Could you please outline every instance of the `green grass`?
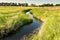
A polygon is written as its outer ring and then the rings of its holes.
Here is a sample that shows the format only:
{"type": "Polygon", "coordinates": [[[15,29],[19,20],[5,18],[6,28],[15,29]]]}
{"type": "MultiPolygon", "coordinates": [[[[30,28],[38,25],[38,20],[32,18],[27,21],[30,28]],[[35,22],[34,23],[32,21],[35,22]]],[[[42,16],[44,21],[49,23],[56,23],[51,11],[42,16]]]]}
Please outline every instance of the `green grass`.
{"type": "Polygon", "coordinates": [[[4,34],[5,31],[8,31],[15,30],[15,29],[20,27],[24,25],[25,24],[27,24],[31,22],[31,17],[30,19],[29,15],[27,15],[23,12],[22,11],[26,9],[24,8],[17,7],[13,7],[9,6],[11,7],[6,7],[2,6],[0,9],[0,33],[3,34],[4,34]]]}
{"type": "Polygon", "coordinates": [[[60,6],[58,7],[59,6],[51,7],[18,7],[20,6],[17,7],[13,6],[15,7],[11,6],[13,7],[9,6],[10,7],[6,6],[8,7],[1,7],[0,10],[0,32],[2,32],[3,33],[6,27],[8,30],[14,29],[14,27],[16,28],[17,26],[18,23],[20,22],[21,25],[27,22],[28,21],[29,23],[31,19],[30,18],[28,15],[24,14],[23,10],[32,9],[31,11],[34,17],[36,17],[38,19],[42,20],[46,19],[43,23],[40,29],[39,28],[39,32],[37,34],[33,34],[31,37],[32,40],[60,40],[60,6]],[[15,27],[14,25],[15,25],[17,25],[15,27]]]}
{"type": "Polygon", "coordinates": [[[60,7],[39,7],[37,8],[31,10],[31,11],[34,16],[38,19],[42,19],[42,20],[46,19],[39,30],[40,30],[39,33],[38,33],[34,35],[32,35],[32,37],[33,39],[31,40],[60,40],[60,7]]]}
{"type": "Polygon", "coordinates": [[[60,17],[56,16],[57,17],[51,16],[53,17],[48,17],[46,23],[42,25],[45,25],[41,27],[44,27],[42,28],[40,34],[41,32],[40,36],[40,39],[43,40],[60,40],[60,18],[59,20],[60,17]]]}

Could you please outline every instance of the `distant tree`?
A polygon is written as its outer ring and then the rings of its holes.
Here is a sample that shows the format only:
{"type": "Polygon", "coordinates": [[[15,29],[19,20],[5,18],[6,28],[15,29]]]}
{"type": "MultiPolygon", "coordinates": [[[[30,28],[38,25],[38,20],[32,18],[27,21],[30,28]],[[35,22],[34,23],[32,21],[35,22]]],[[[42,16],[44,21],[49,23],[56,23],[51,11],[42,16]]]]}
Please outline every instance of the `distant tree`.
{"type": "Polygon", "coordinates": [[[17,6],[17,3],[12,3],[11,1],[10,6],[17,6]]]}
{"type": "Polygon", "coordinates": [[[28,3],[25,3],[25,6],[28,6],[28,3]]]}
{"type": "Polygon", "coordinates": [[[36,7],[38,5],[32,4],[30,6],[36,7]]]}
{"type": "Polygon", "coordinates": [[[38,7],[43,7],[43,3],[42,5],[38,5],[38,7]]]}
{"type": "Polygon", "coordinates": [[[50,6],[54,6],[52,2],[50,5],[50,6]]]}
{"type": "Polygon", "coordinates": [[[0,6],[2,6],[2,3],[0,3],[0,6]]]}
{"type": "Polygon", "coordinates": [[[49,2],[48,4],[42,4],[45,6],[50,6],[49,2]]]}
{"type": "Polygon", "coordinates": [[[13,4],[14,3],[10,2],[10,6],[13,6],[13,4]]]}
{"type": "Polygon", "coordinates": [[[4,6],[4,5],[3,1],[1,4],[3,5],[0,6],[4,6]]]}
{"type": "Polygon", "coordinates": [[[21,3],[18,3],[18,6],[21,6],[21,3]]]}
{"type": "Polygon", "coordinates": [[[14,3],[14,6],[17,6],[17,3],[14,3]]]}
{"type": "Polygon", "coordinates": [[[39,5],[42,6],[54,6],[53,3],[49,4],[50,3],[39,5]]]}
{"type": "Polygon", "coordinates": [[[21,6],[28,6],[28,3],[22,3],[21,6]]]}
{"type": "Polygon", "coordinates": [[[9,6],[9,3],[4,3],[5,6],[9,6]]]}
{"type": "Polygon", "coordinates": [[[7,6],[9,4],[7,3],[3,3],[3,6],[7,6]]]}
{"type": "Polygon", "coordinates": [[[60,4],[56,4],[56,6],[60,6],[60,4]]]}

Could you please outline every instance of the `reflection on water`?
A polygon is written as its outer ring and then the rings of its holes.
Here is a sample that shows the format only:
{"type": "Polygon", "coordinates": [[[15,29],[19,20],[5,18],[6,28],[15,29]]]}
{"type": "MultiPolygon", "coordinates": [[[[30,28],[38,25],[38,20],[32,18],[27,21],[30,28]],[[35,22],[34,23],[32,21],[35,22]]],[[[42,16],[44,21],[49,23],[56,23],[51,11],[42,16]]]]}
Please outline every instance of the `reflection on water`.
{"type": "Polygon", "coordinates": [[[25,13],[30,16],[30,18],[34,20],[32,13],[31,15],[30,12],[25,13]]]}
{"type": "Polygon", "coordinates": [[[40,27],[42,23],[39,21],[35,19],[34,19],[32,14],[30,14],[30,12],[25,13],[30,16],[33,21],[34,22],[28,25],[23,26],[23,28],[21,28],[19,32],[9,37],[5,38],[5,40],[19,40],[25,35],[29,35],[27,34],[31,33],[36,29],[40,27]]]}

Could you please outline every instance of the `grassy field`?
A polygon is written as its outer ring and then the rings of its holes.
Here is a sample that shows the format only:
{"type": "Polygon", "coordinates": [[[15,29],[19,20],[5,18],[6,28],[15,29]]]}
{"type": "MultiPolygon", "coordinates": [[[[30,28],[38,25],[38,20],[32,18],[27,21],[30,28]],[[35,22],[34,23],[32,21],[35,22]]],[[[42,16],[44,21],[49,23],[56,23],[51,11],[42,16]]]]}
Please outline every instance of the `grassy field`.
{"type": "Polygon", "coordinates": [[[21,27],[22,26],[31,22],[32,21],[30,17],[23,12],[21,12],[27,8],[23,7],[25,8],[12,6],[7,7],[9,6],[0,6],[0,34],[1,32],[0,36],[4,36],[2,35],[5,34],[9,33],[9,32],[14,30],[15,32],[16,30],[16,29],[21,27]]]}
{"type": "Polygon", "coordinates": [[[38,19],[43,21],[43,23],[41,27],[42,28],[40,28],[38,33],[33,35],[32,34],[32,38],[31,36],[32,40],[60,40],[60,6],[50,7],[19,7],[19,6],[17,7],[13,6],[15,7],[11,6],[7,7],[9,6],[3,7],[1,5],[0,10],[0,32],[3,33],[6,31],[4,30],[8,30],[5,32],[7,32],[16,28],[17,27],[21,27],[19,26],[21,25],[18,26],[18,24],[21,24],[22,25],[27,22],[30,22],[31,20],[29,16],[23,13],[25,12],[22,12],[23,10],[32,9],[31,11],[34,17],[36,17],[38,19]]]}
{"type": "Polygon", "coordinates": [[[38,19],[43,21],[43,23],[40,29],[39,30],[38,34],[36,34],[32,36],[32,40],[60,40],[60,6],[58,7],[59,6],[55,7],[42,7],[36,8],[31,10],[32,14],[38,19]]]}

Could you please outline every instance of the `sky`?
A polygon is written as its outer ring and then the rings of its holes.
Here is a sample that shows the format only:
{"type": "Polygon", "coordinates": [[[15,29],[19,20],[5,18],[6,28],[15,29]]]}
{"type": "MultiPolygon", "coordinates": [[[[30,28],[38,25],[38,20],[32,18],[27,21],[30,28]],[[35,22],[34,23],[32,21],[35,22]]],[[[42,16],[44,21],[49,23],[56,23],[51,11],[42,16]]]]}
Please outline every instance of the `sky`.
{"type": "Polygon", "coordinates": [[[24,3],[33,4],[31,3],[35,4],[39,4],[50,3],[56,4],[60,4],[60,0],[0,0],[0,2],[15,2],[20,3],[24,3]]]}

